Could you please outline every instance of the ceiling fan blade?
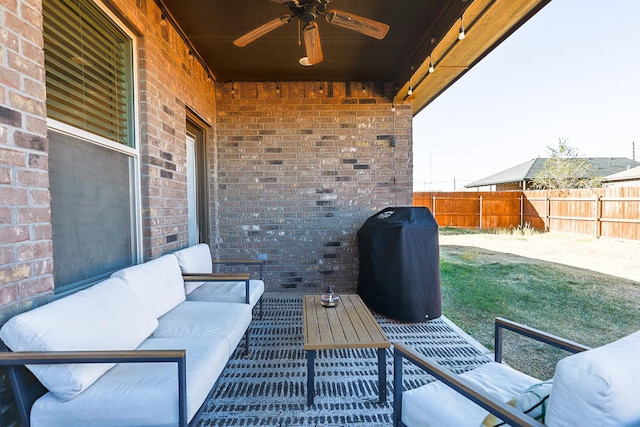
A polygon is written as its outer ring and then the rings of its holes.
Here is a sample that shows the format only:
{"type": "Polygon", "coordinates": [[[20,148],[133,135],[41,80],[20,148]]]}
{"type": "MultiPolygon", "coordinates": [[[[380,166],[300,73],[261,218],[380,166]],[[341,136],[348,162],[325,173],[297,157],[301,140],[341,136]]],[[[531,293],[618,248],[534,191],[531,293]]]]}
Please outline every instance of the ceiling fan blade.
{"type": "Polygon", "coordinates": [[[390,27],[386,24],[367,18],[357,15],[334,9],[331,9],[326,12],[325,18],[329,23],[351,30],[359,32],[366,35],[380,40],[384,38],[388,32],[390,27]]]}
{"type": "Polygon", "coordinates": [[[319,63],[323,61],[323,55],[321,46],[319,33],[318,26],[316,22],[309,22],[303,29],[303,35],[308,63],[309,65],[313,65],[319,63]]]}
{"type": "Polygon", "coordinates": [[[270,32],[290,22],[291,18],[290,14],[274,19],[250,31],[244,35],[236,39],[233,44],[239,47],[243,47],[249,44],[270,32]]]}

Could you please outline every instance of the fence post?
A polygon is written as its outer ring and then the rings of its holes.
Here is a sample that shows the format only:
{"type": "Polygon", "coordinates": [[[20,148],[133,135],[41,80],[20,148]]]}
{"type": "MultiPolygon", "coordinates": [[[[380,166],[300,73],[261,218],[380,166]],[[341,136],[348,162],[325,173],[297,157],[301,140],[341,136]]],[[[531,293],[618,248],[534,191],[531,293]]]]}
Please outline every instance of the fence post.
{"type": "Polygon", "coordinates": [[[602,206],[601,197],[600,195],[596,195],[595,200],[595,207],[594,211],[595,215],[595,221],[594,226],[595,238],[599,238],[601,234],[601,222],[600,220],[602,216],[602,206]]]}
{"type": "Polygon", "coordinates": [[[548,194],[546,194],[545,197],[545,226],[546,230],[544,231],[550,231],[550,216],[551,206],[550,199],[548,194]]]}
{"type": "Polygon", "coordinates": [[[479,196],[479,229],[482,230],[482,198],[483,200],[482,196],[479,196]]]}
{"type": "MultiPolygon", "coordinates": [[[[436,197],[434,194],[432,197],[432,211],[434,219],[435,221],[436,217],[436,197]]],[[[437,223],[437,220],[436,221],[437,223]]]]}
{"type": "Polygon", "coordinates": [[[522,194],[520,197],[520,227],[523,228],[524,226],[524,205],[523,201],[524,197],[522,194]]]}

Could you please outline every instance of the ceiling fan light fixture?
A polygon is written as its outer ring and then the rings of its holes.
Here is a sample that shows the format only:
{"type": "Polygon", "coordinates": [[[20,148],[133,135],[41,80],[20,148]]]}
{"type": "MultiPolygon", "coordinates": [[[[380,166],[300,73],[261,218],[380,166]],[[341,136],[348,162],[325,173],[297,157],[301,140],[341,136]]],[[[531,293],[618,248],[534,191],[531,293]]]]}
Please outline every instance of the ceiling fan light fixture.
{"type": "Polygon", "coordinates": [[[310,63],[309,60],[307,56],[303,56],[305,57],[301,57],[298,62],[303,66],[308,67],[314,65],[310,63]]]}
{"type": "Polygon", "coordinates": [[[326,6],[332,0],[271,0],[288,7],[291,13],[271,20],[239,37],[233,41],[234,46],[244,47],[266,35],[296,18],[298,26],[298,46],[304,38],[306,55],[298,61],[304,66],[309,66],[323,62],[323,56],[317,20],[319,16],[325,16],[326,22],[381,40],[386,36],[389,30],[389,25],[365,17],[334,9],[326,11],[326,6]]]}

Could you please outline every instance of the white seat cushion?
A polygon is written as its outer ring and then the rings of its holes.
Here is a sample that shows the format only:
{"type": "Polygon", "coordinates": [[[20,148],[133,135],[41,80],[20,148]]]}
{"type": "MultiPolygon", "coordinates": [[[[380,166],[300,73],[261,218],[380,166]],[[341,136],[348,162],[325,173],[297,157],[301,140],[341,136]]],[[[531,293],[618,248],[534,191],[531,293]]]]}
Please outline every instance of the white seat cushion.
{"type": "MultiPolygon", "coordinates": [[[[402,420],[409,427],[479,427],[488,412],[438,380],[417,388],[403,392],[402,405],[402,420]]],[[[482,388],[495,399],[505,402],[516,396],[534,384],[541,381],[522,373],[502,364],[490,362],[468,372],[461,374],[464,378],[482,388]]]]}
{"type": "MultiPolygon", "coordinates": [[[[246,287],[245,282],[206,282],[187,295],[187,300],[192,301],[214,301],[225,302],[246,303],[246,287]]],[[[250,290],[249,294],[250,298],[250,306],[253,308],[264,292],[264,282],[261,280],[250,280],[250,290]]],[[[184,286],[188,286],[188,281],[184,286]]]]}
{"type": "Polygon", "coordinates": [[[609,344],[564,358],[557,365],[546,418],[547,426],[584,426],[589,425],[603,427],[612,426],[640,426],[640,331],[609,344]]]}
{"type": "Polygon", "coordinates": [[[250,306],[246,304],[192,301],[185,301],[160,318],[158,326],[154,332],[152,337],[204,337],[228,340],[227,356],[231,355],[241,340],[252,319],[250,306]]]}
{"type": "MultiPolygon", "coordinates": [[[[48,393],[35,402],[31,414],[32,426],[60,427],[79,426],[88,427],[97,426],[140,427],[147,426],[162,427],[169,426],[174,427],[178,424],[177,381],[177,365],[173,363],[122,364],[122,362],[109,371],[84,392],[71,401],[63,402],[48,393]]],[[[187,419],[191,420],[205,399],[227,362],[227,345],[225,341],[211,338],[150,338],[138,348],[142,350],[187,349],[187,419]]]]}
{"type": "MultiPolygon", "coordinates": [[[[14,351],[133,350],[153,332],[159,322],[152,314],[145,310],[144,306],[130,287],[119,278],[111,278],[84,290],[13,317],[0,329],[0,336],[7,346],[14,351]]],[[[112,364],[70,364],[68,365],[30,365],[29,368],[44,385],[61,400],[68,400],[75,397],[113,366],[112,364]]]]}
{"type": "Polygon", "coordinates": [[[149,311],[157,318],[163,315],[186,299],[181,271],[175,256],[171,255],[165,255],[156,259],[115,272],[111,277],[119,277],[129,284],[149,311]]]}

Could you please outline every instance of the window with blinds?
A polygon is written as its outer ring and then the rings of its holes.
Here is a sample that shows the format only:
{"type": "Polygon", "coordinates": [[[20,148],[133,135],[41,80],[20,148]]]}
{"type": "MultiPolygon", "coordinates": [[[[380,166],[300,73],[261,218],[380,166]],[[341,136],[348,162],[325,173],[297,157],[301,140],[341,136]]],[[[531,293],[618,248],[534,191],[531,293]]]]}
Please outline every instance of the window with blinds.
{"type": "Polygon", "coordinates": [[[131,39],[106,16],[98,7],[88,0],[43,0],[46,80],[48,117],[119,143],[133,147],[132,119],[133,107],[131,81],[131,39]]]}
{"type": "Polygon", "coordinates": [[[55,292],[59,294],[76,291],[108,276],[114,271],[135,264],[140,258],[140,227],[137,178],[139,152],[135,148],[133,113],[133,39],[96,4],[89,0],[43,0],[44,35],[49,151],[49,168],[55,292]]]}

